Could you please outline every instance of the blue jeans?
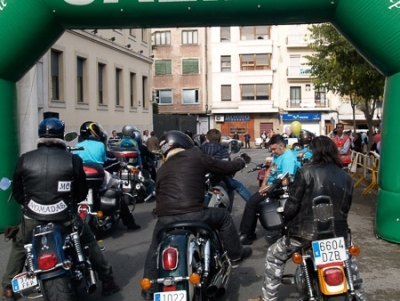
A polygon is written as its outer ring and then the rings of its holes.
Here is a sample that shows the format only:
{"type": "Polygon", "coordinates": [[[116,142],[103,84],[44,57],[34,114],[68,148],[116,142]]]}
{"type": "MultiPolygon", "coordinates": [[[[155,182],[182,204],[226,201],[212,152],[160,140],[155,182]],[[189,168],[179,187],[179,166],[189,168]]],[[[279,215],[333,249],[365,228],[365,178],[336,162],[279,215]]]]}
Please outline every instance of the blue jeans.
{"type": "Polygon", "coordinates": [[[243,199],[243,200],[247,202],[250,198],[252,195],[252,193],[245,187],[243,183],[231,177],[226,176],[225,179],[226,183],[230,186],[228,188],[236,191],[243,199]]]}
{"type": "Polygon", "coordinates": [[[159,242],[157,238],[157,233],[168,223],[180,221],[201,221],[209,225],[213,229],[218,230],[220,236],[226,251],[231,260],[241,259],[242,247],[237,230],[229,213],[225,208],[209,208],[208,209],[200,211],[170,216],[163,216],[159,217],[154,229],[151,243],[147,255],[144,268],[144,278],[155,279],[158,277],[157,264],[157,250],[159,242]]]}

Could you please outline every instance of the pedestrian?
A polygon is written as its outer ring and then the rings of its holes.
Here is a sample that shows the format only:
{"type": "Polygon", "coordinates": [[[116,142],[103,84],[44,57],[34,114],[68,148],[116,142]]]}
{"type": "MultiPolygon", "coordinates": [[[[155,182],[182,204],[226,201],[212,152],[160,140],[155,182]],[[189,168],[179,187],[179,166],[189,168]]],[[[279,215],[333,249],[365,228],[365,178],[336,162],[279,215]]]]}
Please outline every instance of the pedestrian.
{"type": "Polygon", "coordinates": [[[150,133],[150,137],[147,141],[147,147],[149,151],[157,151],[159,148],[159,142],[157,137],[154,131],[151,131],[150,133]]]}
{"type": "MultiPolygon", "coordinates": [[[[156,186],[156,206],[155,210],[158,220],[153,232],[152,240],[146,257],[144,271],[144,278],[153,279],[158,278],[157,269],[157,261],[158,233],[167,223],[186,220],[206,222],[212,228],[217,229],[222,240],[228,256],[231,260],[232,265],[236,266],[243,260],[251,256],[252,252],[251,248],[243,248],[233,221],[228,211],[224,208],[204,208],[204,183],[206,173],[229,174],[235,173],[245,166],[244,161],[240,160],[224,161],[215,159],[201,152],[200,148],[194,148],[194,143],[192,139],[180,131],[169,131],[166,136],[160,137],[160,148],[165,161],[158,171],[156,186]]],[[[149,291],[141,291],[142,297],[146,300],[153,300],[153,295],[158,284],[156,282],[149,291]]]]}
{"type": "MultiPolygon", "coordinates": [[[[19,226],[19,230],[13,240],[10,256],[2,281],[2,298],[13,298],[14,294],[11,285],[12,278],[23,270],[26,257],[24,245],[31,243],[33,229],[38,225],[44,225],[53,221],[61,223],[72,223],[77,217],[77,211],[72,209],[76,207],[79,202],[85,200],[88,191],[85,175],[81,158],[67,151],[67,146],[64,140],[64,124],[56,118],[47,118],[41,122],[38,129],[39,139],[37,143],[38,149],[22,154],[18,160],[13,179],[13,197],[22,207],[22,221],[19,226]],[[59,191],[59,183],[69,183],[67,191],[59,191]],[[49,208],[61,202],[66,206],[56,206],[60,209],[55,212],[49,208]]],[[[102,296],[110,295],[120,290],[119,286],[115,283],[111,265],[105,260],[92,232],[87,224],[83,222],[83,228],[80,236],[81,244],[89,248],[91,264],[102,282],[102,296]]]]}
{"type": "Polygon", "coordinates": [[[143,132],[142,139],[142,143],[146,145],[147,145],[147,140],[151,137],[149,136],[149,132],[148,130],[144,130],[143,132]]]}
{"type": "Polygon", "coordinates": [[[239,140],[239,136],[237,132],[235,132],[233,136],[233,139],[235,139],[239,140]]]}
{"type": "MultiPolygon", "coordinates": [[[[290,237],[284,236],[269,247],[267,252],[262,290],[262,296],[248,301],[277,301],[279,289],[286,262],[298,249],[309,244],[315,239],[317,234],[313,217],[313,198],[323,195],[329,196],[333,202],[334,230],[337,237],[344,237],[347,241],[348,229],[347,220],[352,201],[353,183],[351,176],[342,170],[342,163],[339,157],[338,149],[330,138],[325,136],[318,136],[311,141],[311,147],[313,151],[313,158],[312,162],[298,170],[295,177],[289,193],[289,197],[285,205],[283,215],[290,237]]],[[[354,279],[357,280],[356,289],[357,300],[365,300],[365,294],[355,258],[352,256],[351,268],[354,279]]]]}
{"type": "Polygon", "coordinates": [[[344,134],[344,126],[341,122],[336,125],[337,134],[332,138],[333,143],[334,142],[338,149],[341,160],[343,165],[343,169],[346,170],[348,169],[348,166],[351,162],[351,141],[349,135],[344,134]]]}
{"type": "Polygon", "coordinates": [[[249,133],[247,131],[244,135],[245,141],[245,148],[250,148],[250,141],[251,137],[249,133]]]}

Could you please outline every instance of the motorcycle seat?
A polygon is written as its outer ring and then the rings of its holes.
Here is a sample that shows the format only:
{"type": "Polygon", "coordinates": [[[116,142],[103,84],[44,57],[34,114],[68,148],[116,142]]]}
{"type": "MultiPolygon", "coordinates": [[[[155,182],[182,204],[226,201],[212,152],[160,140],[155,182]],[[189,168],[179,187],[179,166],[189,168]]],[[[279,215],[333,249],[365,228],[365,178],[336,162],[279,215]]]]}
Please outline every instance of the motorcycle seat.
{"type": "Polygon", "coordinates": [[[164,226],[157,234],[157,238],[160,239],[164,234],[173,230],[180,229],[185,229],[189,230],[194,233],[197,234],[208,236],[215,238],[216,238],[216,232],[210,227],[205,223],[198,221],[178,221],[180,222],[176,222],[170,223],[164,226]]]}

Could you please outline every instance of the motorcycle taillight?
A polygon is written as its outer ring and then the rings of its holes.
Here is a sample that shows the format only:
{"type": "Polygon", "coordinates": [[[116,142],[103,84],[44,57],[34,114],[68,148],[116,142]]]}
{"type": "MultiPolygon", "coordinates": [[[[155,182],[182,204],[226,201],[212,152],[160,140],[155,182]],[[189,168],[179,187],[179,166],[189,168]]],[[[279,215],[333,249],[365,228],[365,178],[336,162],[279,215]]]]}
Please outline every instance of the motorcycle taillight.
{"type": "Polygon", "coordinates": [[[325,270],[324,271],[324,278],[326,282],[329,286],[334,286],[341,285],[343,282],[343,274],[341,269],[340,268],[332,267],[334,268],[329,268],[325,270]]]}
{"type": "Polygon", "coordinates": [[[172,247],[169,247],[163,251],[162,256],[162,261],[163,269],[168,270],[175,270],[178,264],[178,251],[177,249],[172,247]]]}
{"type": "Polygon", "coordinates": [[[39,269],[43,270],[47,270],[51,269],[55,267],[58,261],[57,255],[54,253],[52,252],[48,252],[50,253],[45,253],[40,255],[37,262],[39,269]]]}
{"type": "Polygon", "coordinates": [[[79,209],[78,210],[79,212],[78,213],[81,219],[84,220],[85,220],[88,214],[88,206],[86,205],[80,205],[79,209]]]}

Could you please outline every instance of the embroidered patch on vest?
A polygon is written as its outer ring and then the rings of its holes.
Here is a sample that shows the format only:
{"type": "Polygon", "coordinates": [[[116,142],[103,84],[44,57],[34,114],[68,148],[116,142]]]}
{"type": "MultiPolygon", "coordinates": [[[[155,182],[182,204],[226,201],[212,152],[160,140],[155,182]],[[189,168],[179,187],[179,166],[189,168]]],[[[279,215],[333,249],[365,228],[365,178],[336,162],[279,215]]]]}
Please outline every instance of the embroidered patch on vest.
{"type": "Polygon", "coordinates": [[[59,181],[58,184],[58,192],[62,192],[71,191],[71,181],[59,181]]]}
{"type": "Polygon", "coordinates": [[[64,201],[61,200],[61,201],[55,204],[49,205],[45,205],[34,202],[36,201],[30,200],[28,204],[28,208],[34,212],[39,214],[46,215],[55,214],[63,211],[68,208],[64,201]]]}

